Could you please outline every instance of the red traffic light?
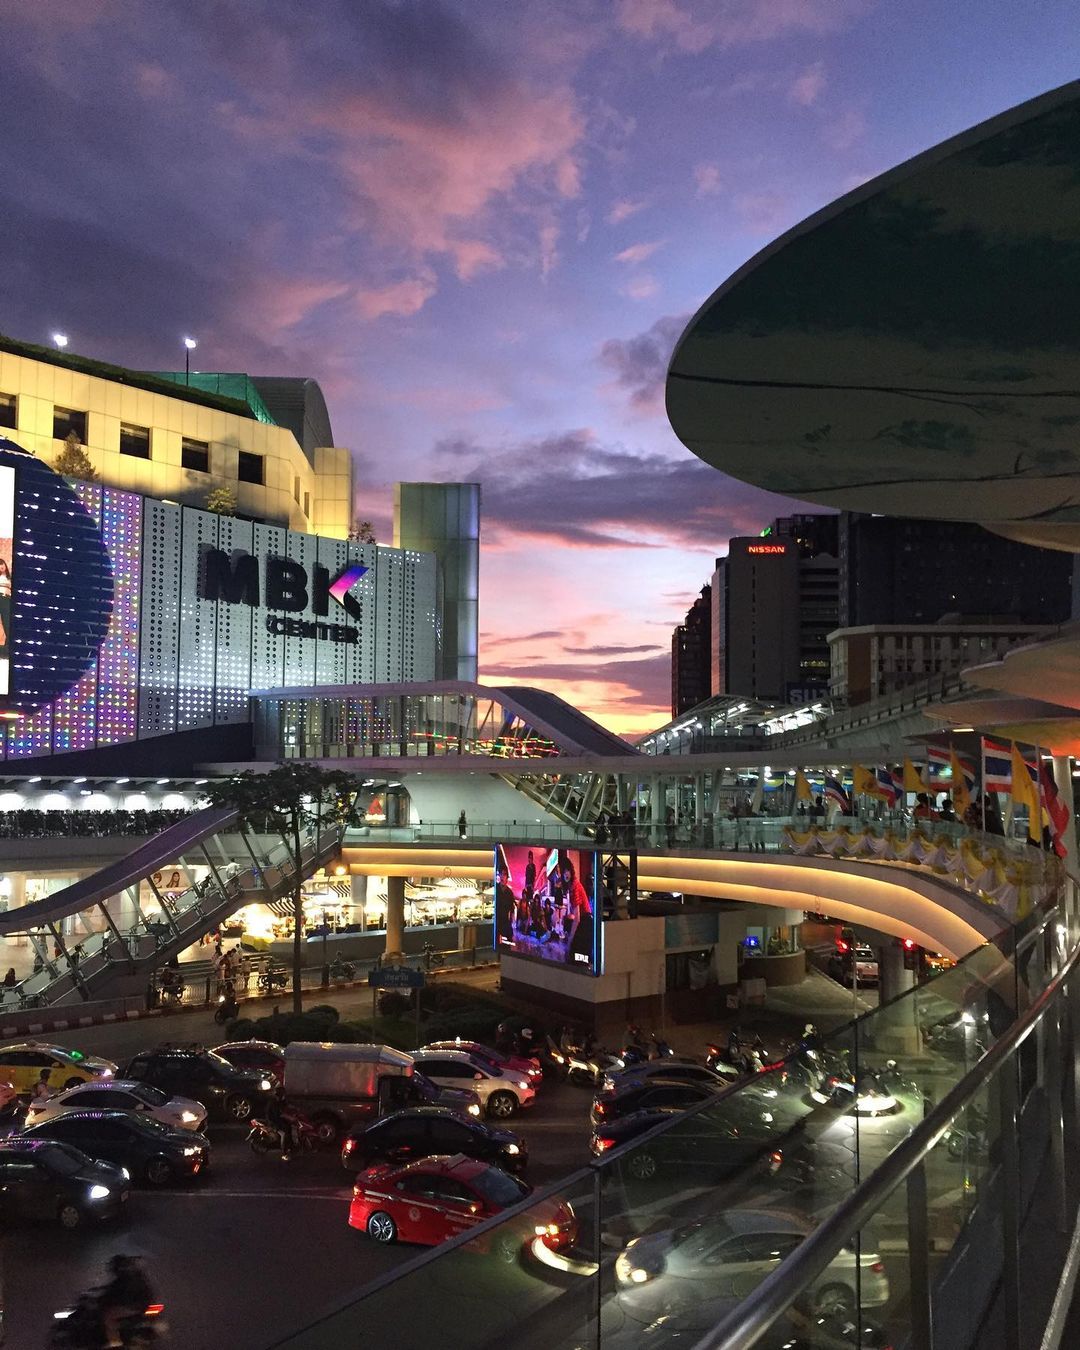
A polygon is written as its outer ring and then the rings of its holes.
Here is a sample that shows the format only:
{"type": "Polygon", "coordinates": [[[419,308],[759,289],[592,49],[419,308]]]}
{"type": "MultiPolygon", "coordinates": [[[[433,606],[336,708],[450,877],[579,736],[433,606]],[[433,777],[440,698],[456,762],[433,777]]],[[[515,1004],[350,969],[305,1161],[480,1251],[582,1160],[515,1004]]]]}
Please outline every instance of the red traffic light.
{"type": "Polygon", "coordinates": [[[917,945],[914,939],[906,938],[902,940],[905,951],[913,951],[917,945]]]}

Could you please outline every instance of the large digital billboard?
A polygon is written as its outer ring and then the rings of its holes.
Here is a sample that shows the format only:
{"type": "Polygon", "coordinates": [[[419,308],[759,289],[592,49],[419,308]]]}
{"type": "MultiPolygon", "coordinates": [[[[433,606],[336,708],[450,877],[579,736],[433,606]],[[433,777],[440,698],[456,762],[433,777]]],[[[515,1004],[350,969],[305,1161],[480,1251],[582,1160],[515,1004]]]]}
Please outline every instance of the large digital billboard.
{"type": "Polygon", "coordinates": [[[586,850],[499,844],[495,851],[495,926],[499,949],[593,975],[601,970],[600,949],[602,929],[599,904],[599,854],[586,850]]]}
{"type": "Polygon", "coordinates": [[[12,640],[11,635],[14,559],[15,472],[12,466],[0,465],[0,697],[7,697],[11,692],[11,670],[12,640]]]}

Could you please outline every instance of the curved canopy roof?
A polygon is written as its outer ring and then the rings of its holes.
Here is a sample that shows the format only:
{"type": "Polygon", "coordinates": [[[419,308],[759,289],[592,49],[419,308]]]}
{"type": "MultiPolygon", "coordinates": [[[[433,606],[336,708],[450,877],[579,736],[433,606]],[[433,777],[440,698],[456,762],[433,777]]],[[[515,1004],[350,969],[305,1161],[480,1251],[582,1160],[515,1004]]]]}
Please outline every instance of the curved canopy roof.
{"type": "Polygon", "coordinates": [[[767,489],[828,506],[891,514],[975,520],[1027,541],[1070,549],[1080,546],[1080,81],[1019,106],[907,162],[834,203],[782,236],[729,279],[696,314],[675,351],[668,376],[667,407],[674,430],[693,452],[719,469],[767,489]]]}

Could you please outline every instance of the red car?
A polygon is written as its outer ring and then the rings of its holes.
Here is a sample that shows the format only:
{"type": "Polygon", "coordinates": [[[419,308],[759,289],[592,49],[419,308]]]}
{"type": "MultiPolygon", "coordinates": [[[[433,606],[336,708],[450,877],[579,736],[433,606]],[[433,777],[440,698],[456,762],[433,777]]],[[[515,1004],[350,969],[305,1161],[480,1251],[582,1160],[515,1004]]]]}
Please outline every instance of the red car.
{"type": "MultiPolygon", "coordinates": [[[[432,1157],[408,1164],[378,1163],[357,1176],[348,1218],[349,1226],[364,1231],[375,1240],[386,1244],[396,1240],[433,1246],[468,1230],[528,1198],[533,1188],[493,1166],[460,1154],[432,1157]]],[[[538,1240],[554,1251],[570,1248],[576,1239],[577,1223],[570,1204],[546,1200],[495,1231],[476,1249],[487,1252],[493,1248],[508,1261],[517,1260],[525,1247],[538,1240]]]]}
{"type": "Polygon", "coordinates": [[[252,1039],[223,1044],[215,1048],[213,1052],[237,1068],[248,1070],[257,1070],[276,1079],[278,1084],[283,1084],[285,1061],[283,1047],[273,1042],[252,1039]]]}

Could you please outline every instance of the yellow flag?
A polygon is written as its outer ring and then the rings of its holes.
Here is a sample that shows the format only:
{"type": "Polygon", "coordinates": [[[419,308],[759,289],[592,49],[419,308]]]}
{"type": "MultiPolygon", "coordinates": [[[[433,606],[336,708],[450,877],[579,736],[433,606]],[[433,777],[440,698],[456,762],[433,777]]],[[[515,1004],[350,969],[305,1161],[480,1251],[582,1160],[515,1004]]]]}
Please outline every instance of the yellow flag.
{"type": "Polygon", "coordinates": [[[812,802],[813,796],[810,786],[803,771],[800,769],[796,771],[795,784],[795,796],[797,800],[804,800],[808,802],[812,802]]]}
{"type": "Polygon", "coordinates": [[[1032,842],[1040,843],[1042,837],[1041,802],[1038,788],[1030,776],[1022,754],[1016,743],[1011,742],[1011,764],[1012,774],[1011,797],[1014,804],[1026,806],[1028,811],[1028,835],[1032,842]]]}
{"type": "Polygon", "coordinates": [[[955,750],[950,745],[950,759],[952,778],[951,790],[954,808],[957,814],[962,818],[971,805],[972,799],[967,785],[967,781],[955,750]]]}
{"type": "Polygon", "coordinates": [[[905,757],[903,764],[903,783],[904,791],[916,793],[928,791],[928,784],[924,775],[918,771],[910,758],[905,757]]]}
{"type": "Polygon", "coordinates": [[[852,764],[852,775],[853,779],[852,788],[853,795],[863,794],[868,795],[878,795],[878,786],[875,774],[870,770],[859,764],[852,764]]]}

